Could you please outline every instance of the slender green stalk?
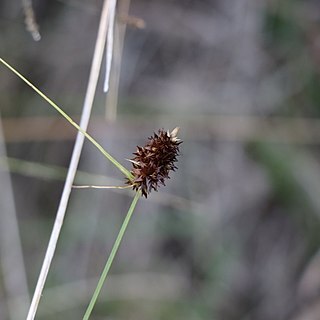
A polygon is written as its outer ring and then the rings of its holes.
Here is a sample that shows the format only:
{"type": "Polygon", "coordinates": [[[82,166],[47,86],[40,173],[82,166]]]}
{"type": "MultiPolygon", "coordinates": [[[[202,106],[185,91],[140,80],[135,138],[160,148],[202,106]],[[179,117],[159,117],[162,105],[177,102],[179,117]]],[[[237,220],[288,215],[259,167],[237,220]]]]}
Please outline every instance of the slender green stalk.
{"type": "Polygon", "coordinates": [[[122,172],[128,179],[132,180],[133,177],[129,170],[128,170],[123,166],[104,149],[97,141],[86,132],[69,116],[56,104],[42,92],[34,85],[9,64],[0,57],[0,62],[3,64],[14,73],[29,86],[39,95],[46,101],[62,115],[66,120],[86,137],[102,154],[122,172]]]}
{"type": "Polygon", "coordinates": [[[135,196],[131,204],[127,214],[119,232],[106,263],[106,264],[101,275],[96,288],[83,318],[83,320],[88,320],[90,316],[99,294],[105,281],[113,261],[125,232],[132,215],[133,212],[136,206],[138,200],[141,195],[141,191],[138,191],[135,196]]]}

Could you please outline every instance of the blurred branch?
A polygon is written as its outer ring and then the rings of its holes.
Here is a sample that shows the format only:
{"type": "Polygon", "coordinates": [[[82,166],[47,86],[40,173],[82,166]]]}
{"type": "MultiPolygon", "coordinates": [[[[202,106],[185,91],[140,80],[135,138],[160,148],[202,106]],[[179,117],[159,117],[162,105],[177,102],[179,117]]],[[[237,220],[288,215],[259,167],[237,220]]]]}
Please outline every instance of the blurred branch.
{"type": "MultiPolygon", "coordinates": [[[[18,319],[22,319],[27,309],[30,300],[23,256],[21,244],[19,228],[16,213],[14,201],[12,185],[10,175],[8,171],[8,163],[4,160],[0,169],[0,179],[1,183],[0,200],[0,256],[1,270],[3,275],[3,279],[8,305],[9,318],[13,320],[18,319]],[[24,299],[17,304],[16,297],[23,295],[24,299]]],[[[6,152],[2,132],[1,117],[0,119],[0,156],[5,158],[6,152]]]]}
{"type": "Polygon", "coordinates": [[[145,21],[142,19],[141,18],[126,14],[125,13],[124,11],[120,11],[119,13],[119,17],[118,18],[120,22],[127,25],[137,29],[141,29],[145,28],[145,21]]]}
{"type": "Polygon", "coordinates": [[[127,25],[140,29],[144,28],[145,24],[144,20],[136,17],[130,16],[129,15],[130,0],[120,0],[118,6],[118,19],[115,20],[114,37],[113,58],[112,67],[112,71],[110,79],[110,88],[109,93],[107,96],[105,110],[105,116],[107,121],[114,122],[117,117],[117,111],[119,88],[120,77],[121,69],[121,63],[123,52],[124,41],[126,30],[127,25]]]}
{"type": "MultiPolygon", "coordinates": [[[[126,28],[126,24],[120,23],[118,19],[116,19],[115,24],[115,31],[113,53],[114,51],[112,67],[112,72],[110,80],[110,89],[106,99],[106,119],[111,122],[115,122],[117,115],[117,110],[118,98],[120,75],[121,67],[121,63],[123,48],[124,39],[126,28]]],[[[119,8],[118,10],[120,15],[128,15],[130,4],[130,0],[120,0],[119,3],[119,8]]]]}
{"type": "Polygon", "coordinates": [[[27,30],[30,32],[34,40],[37,41],[41,40],[41,36],[39,32],[39,28],[36,22],[34,11],[32,7],[32,1],[30,0],[22,0],[22,3],[25,16],[25,22],[27,30]]]}
{"type": "MultiPolygon", "coordinates": [[[[37,163],[9,157],[0,158],[0,169],[27,176],[44,180],[53,180],[64,181],[67,173],[67,169],[59,166],[37,163]]],[[[157,203],[183,210],[188,210],[191,208],[198,208],[197,212],[205,212],[209,209],[204,207],[202,204],[173,194],[159,191],[158,193],[154,193],[148,200],[157,203]]],[[[78,170],[75,179],[76,184],[94,183],[95,184],[110,184],[115,185],[123,183],[123,181],[103,175],[94,174],[78,170]]],[[[127,190],[111,189],[108,191],[126,194],[132,197],[132,190],[127,190]]],[[[145,199],[141,199],[141,201],[145,201],[145,199]]]]}
{"type": "MultiPolygon", "coordinates": [[[[117,139],[128,139],[127,131],[130,131],[130,138],[134,139],[138,137],[139,127],[151,131],[160,123],[164,123],[172,128],[178,124],[182,129],[184,139],[189,140],[219,140],[237,142],[263,141],[267,142],[291,144],[320,144],[320,119],[307,118],[271,117],[247,116],[217,115],[201,115],[171,114],[169,115],[157,115],[156,120],[154,116],[139,115],[121,116],[118,121],[119,127],[127,129],[117,134],[117,139]]],[[[3,120],[4,133],[6,138],[7,143],[34,141],[69,140],[74,138],[75,134],[73,129],[65,125],[65,121],[57,117],[28,117],[24,118],[8,118],[3,120]]],[[[105,136],[105,132],[106,122],[99,117],[94,117],[91,122],[90,131],[96,136],[105,136]]]]}

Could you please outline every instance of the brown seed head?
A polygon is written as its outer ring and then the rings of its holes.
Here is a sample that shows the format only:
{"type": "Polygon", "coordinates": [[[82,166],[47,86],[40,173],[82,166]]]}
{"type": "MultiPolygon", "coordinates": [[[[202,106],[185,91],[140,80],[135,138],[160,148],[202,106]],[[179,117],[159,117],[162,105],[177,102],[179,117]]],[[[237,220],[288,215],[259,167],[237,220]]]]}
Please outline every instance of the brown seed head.
{"type": "Polygon", "coordinates": [[[158,188],[161,184],[165,186],[165,179],[170,179],[169,174],[170,170],[175,171],[176,168],[175,163],[179,154],[179,146],[182,142],[177,136],[179,129],[178,127],[169,132],[169,131],[160,130],[151,137],[144,147],[137,146],[137,150],[134,154],[134,158],[130,160],[133,166],[131,172],[134,178],[126,183],[132,185],[133,189],[137,191],[140,190],[143,196],[147,197],[149,193],[153,190],[157,191],[158,188]]]}

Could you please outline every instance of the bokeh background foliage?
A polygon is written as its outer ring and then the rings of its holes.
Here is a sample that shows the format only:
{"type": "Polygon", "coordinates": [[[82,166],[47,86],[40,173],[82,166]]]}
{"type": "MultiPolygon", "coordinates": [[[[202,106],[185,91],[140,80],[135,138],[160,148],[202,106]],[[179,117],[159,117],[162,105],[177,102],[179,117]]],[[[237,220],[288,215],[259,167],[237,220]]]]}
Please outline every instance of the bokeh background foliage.
{"type": "MultiPolygon", "coordinates": [[[[320,169],[319,160],[320,124],[319,120],[320,94],[320,6],[317,0],[187,0],[181,1],[131,0],[130,15],[143,19],[146,25],[143,30],[127,25],[121,62],[119,90],[112,89],[113,98],[106,98],[102,91],[102,77],[99,85],[89,132],[113,155],[129,168],[130,164],[125,160],[158,128],[172,129],[180,125],[183,143],[177,171],[165,187],[140,202],[111,271],[110,277],[95,309],[92,319],[151,319],[296,320],[320,318],[320,262],[318,253],[320,228],[320,169]],[[118,97],[117,120],[105,121],[105,107],[114,104],[114,96],[118,97]]],[[[27,287],[18,284],[8,291],[6,267],[7,251],[1,245],[0,288],[0,319],[10,319],[10,307],[33,292],[59,200],[76,132],[29,88],[2,66],[0,76],[0,99],[3,133],[1,144],[6,147],[13,188],[6,178],[4,148],[1,152],[1,226],[5,227],[4,211],[10,206],[7,194],[13,195],[25,267],[18,269],[14,263],[11,272],[19,279],[19,272],[26,272],[27,287]]],[[[84,97],[102,1],[76,0],[50,0],[33,2],[42,37],[41,42],[34,42],[25,28],[20,1],[1,0],[0,5],[0,55],[14,66],[75,118],[79,118],[84,97]]],[[[105,190],[74,190],[54,261],[39,309],[38,320],[81,318],[132,197],[132,192],[105,190]]],[[[77,177],[77,183],[121,184],[123,177],[87,142],[77,177]]],[[[2,245],[6,232],[2,229],[2,245]]],[[[19,304],[25,314],[25,304],[19,304]]]]}

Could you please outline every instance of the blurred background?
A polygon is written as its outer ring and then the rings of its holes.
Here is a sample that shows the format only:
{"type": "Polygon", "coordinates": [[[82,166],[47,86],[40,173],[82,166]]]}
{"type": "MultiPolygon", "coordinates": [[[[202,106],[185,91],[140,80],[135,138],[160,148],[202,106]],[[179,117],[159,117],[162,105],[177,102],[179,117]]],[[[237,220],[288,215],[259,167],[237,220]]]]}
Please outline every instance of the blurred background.
{"type": "MultiPolygon", "coordinates": [[[[320,258],[318,252],[320,241],[320,119],[320,3],[316,0],[170,0],[119,0],[115,36],[115,53],[109,97],[103,93],[103,70],[100,80],[88,131],[114,156],[127,167],[137,145],[143,145],[149,136],[160,128],[169,129],[179,126],[182,143],[177,172],[173,173],[166,186],[139,203],[91,319],[264,320],[320,320],[320,258]]],[[[2,120],[0,138],[0,319],[24,319],[33,293],[51,232],[74,142],[76,131],[33,91],[3,66],[0,66],[0,107],[2,120]]],[[[0,56],[10,63],[78,121],[84,99],[103,0],[33,0],[33,7],[42,38],[39,42],[34,41],[26,29],[22,1],[0,0],[0,56]]],[[[73,190],[61,235],[37,316],[41,320],[82,318],[133,195],[130,190],[73,190]]],[[[123,177],[90,143],[85,142],[76,183],[82,184],[123,184],[123,177]]]]}

